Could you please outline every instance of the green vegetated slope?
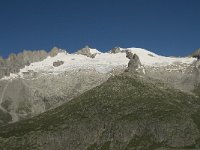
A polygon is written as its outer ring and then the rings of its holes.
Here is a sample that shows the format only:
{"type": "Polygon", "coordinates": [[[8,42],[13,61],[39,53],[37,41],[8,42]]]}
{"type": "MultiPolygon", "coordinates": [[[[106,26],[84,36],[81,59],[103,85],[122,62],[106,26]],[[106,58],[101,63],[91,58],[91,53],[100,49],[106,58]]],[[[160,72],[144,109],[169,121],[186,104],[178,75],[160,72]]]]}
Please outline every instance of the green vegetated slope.
{"type": "Polygon", "coordinates": [[[134,76],[127,74],[112,77],[106,82],[99,86],[87,92],[58,108],[51,110],[36,117],[16,123],[1,127],[0,130],[0,149],[5,150],[27,150],[31,149],[44,150],[136,150],[171,149],[175,148],[182,149],[198,149],[199,145],[199,129],[200,115],[198,115],[199,105],[199,99],[194,96],[181,92],[172,88],[168,88],[163,84],[148,81],[140,77],[134,76]]]}

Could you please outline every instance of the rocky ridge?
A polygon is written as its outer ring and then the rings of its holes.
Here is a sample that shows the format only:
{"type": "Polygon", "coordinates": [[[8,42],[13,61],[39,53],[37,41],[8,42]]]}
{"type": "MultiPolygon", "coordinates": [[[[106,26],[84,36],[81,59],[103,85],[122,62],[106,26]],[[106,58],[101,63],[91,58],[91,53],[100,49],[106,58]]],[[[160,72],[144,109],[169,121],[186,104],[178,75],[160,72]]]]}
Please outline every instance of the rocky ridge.
{"type": "Polygon", "coordinates": [[[9,76],[11,72],[12,73],[17,73],[21,70],[20,69],[24,68],[24,67],[29,65],[34,62],[38,62],[43,60],[49,56],[53,57],[57,55],[58,53],[62,51],[63,50],[56,48],[58,47],[54,47],[49,53],[44,50],[33,51],[29,51],[25,50],[21,53],[17,54],[10,54],[7,59],[2,59],[4,58],[0,57],[0,78],[1,78],[5,76],[9,76]]]}

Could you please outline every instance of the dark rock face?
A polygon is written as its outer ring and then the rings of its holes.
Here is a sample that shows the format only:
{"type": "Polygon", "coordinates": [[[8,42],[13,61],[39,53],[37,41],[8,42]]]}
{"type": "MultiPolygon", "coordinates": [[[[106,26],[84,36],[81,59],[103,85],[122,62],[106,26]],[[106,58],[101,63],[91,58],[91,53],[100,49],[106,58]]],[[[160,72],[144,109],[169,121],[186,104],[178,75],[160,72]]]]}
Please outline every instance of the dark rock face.
{"type": "Polygon", "coordinates": [[[95,54],[97,53],[93,54],[92,53],[91,58],[95,58],[97,54],[95,54]]]}
{"type": "Polygon", "coordinates": [[[53,66],[56,67],[60,66],[65,63],[62,61],[55,61],[57,62],[53,62],[53,66]]]}
{"type": "Polygon", "coordinates": [[[127,56],[126,57],[130,59],[129,63],[128,64],[128,71],[131,72],[138,72],[139,71],[141,66],[142,66],[139,58],[136,54],[132,54],[131,52],[127,52],[127,56]]]}
{"type": "Polygon", "coordinates": [[[128,51],[126,52],[126,56],[128,59],[132,59],[133,57],[133,53],[128,51]]]}
{"type": "Polygon", "coordinates": [[[141,65],[141,63],[138,56],[135,54],[134,54],[132,58],[132,60],[131,58],[128,64],[128,68],[131,70],[135,70],[138,69],[141,65]]]}
{"type": "Polygon", "coordinates": [[[192,53],[190,56],[194,57],[198,59],[200,59],[200,47],[199,49],[192,53]]]}

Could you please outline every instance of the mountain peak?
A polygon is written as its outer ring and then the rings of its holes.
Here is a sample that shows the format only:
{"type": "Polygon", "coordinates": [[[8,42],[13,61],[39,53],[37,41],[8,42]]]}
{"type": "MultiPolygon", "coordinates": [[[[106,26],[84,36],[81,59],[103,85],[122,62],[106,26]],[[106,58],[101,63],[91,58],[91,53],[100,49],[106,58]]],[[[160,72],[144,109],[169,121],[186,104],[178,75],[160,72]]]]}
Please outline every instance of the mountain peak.
{"type": "Polygon", "coordinates": [[[94,55],[102,53],[96,49],[90,48],[87,44],[85,47],[77,51],[76,54],[79,54],[84,55],[88,57],[93,57],[91,58],[96,57],[94,55]]]}
{"type": "Polygon", "coordinates": [[[61,49],[57,47],[53,47],[49,53],[50,56],[53,57],[57,55],[58,53],[62,52],[66,52],[66,50],[61,49]]]}

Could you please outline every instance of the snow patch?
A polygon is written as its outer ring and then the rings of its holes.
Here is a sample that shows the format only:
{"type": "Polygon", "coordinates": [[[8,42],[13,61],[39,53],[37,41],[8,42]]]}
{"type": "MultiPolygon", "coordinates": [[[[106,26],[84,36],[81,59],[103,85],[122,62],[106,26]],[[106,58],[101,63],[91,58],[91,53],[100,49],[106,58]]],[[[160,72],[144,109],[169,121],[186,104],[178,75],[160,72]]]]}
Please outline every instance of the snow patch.
{"type": "Polygon", "coordinates": [[[92,54],[96,54],[94,53],[100,54],[101,52],[96,49],[91,49],[90,47],[90,53],[92,54]]]}

